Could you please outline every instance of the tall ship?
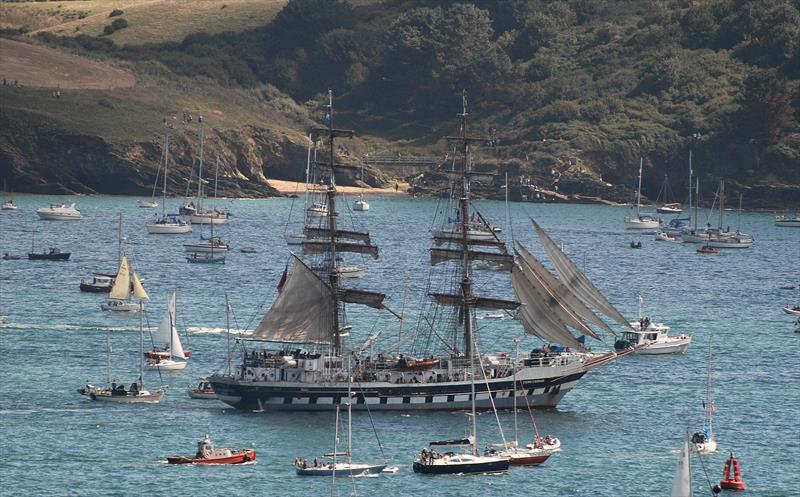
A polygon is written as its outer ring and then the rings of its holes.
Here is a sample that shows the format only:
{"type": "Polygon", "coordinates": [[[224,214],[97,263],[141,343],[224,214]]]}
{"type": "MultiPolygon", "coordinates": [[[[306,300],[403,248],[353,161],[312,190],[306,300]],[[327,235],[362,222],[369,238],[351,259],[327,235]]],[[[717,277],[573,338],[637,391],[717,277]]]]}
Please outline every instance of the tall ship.
{"type": "Polygon", "coordinates": [[[325,161],[316,161],[314,166],[330,170],[324,204],[328,213],[320,227],[306,226],[302,255],[316,257],[328,266],[322,270],[294,255],[280,283],[278,296],[250,337],[237,339],[242,351],[242,361],[233,366],[230,350],[227,369],[208,378],[220,400],[238,409],[257,411],[286,410],[290,411],[333,410],[349,398],[347,379],[352,375],[354,382],[352,410],[470,410],[473,399],[477,409],[514,407],[514,399],[537,408],[554,408],[588,371],[630,351],[590,353],[576,333],[598,337],[590,326],[612,332],[595,310],[628,327],[626,321],[538,226],[534,226],[559,275],[552,274],[523,245],[517,244],[516,258],[471,201],[470,189],[473,178],[482,174],[472,170],[472,146],[492,142],[468,135],[467,93],[463,93],[458,135],[446,137],[458,156],[446,172],[451,178],[451,206],[441,228],[434,230],[425,300],[414,331],[394,345],[375,347],[376,336],[359,336],[367,341],[359,347],[353,343],[356,334],[347,320],[346,306],[363,305],[400,316],[385,305],[385,294],[342,286],[339,268],[343,253],[359,253],[378,258],[378,249],[367,232],[344,230],[337,225],[335,172],[352,166],[336,163],[335,139],[354,136],[354,131],[335,128],[331,92],[322,128],[312,130],[315,136],[327,140],[328,152],[325,161]],[[517,317],[503,332],[509,334],[524,331],[561,346],[536,348],[528,356],[517,358],[513,352],[481,351],[477,312],[503,312],[517,317]],[[481,271],[480,277],[502,278],[507,283],[510,278],[517,300],[479,294],[474,265],[489,265],[493,271],[481,271]]]}

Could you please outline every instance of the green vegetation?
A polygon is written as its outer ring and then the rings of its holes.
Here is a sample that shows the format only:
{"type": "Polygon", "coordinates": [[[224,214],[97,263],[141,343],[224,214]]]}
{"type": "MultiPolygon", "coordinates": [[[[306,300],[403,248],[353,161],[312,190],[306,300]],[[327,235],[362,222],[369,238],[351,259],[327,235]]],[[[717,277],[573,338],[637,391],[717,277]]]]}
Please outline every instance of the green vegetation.
{"type": "MultiPolygon", "coordinates": [[[[696,169],[706,178],[732,177],[749,184],[764,180],[800,183],[800,0],[612,0],[475,0],[471,1],[397,0],[374,1],[290,0],[269,22],[249,30],[233,25],[230,32],[201,32],[201,23],[192,24],[193,33],[176,42],[141,44],[140,22],[133,22],[134,9],[124,8],[132,26],[105,39],[83,34],[65,38],[42,32],[42,40],[161,69],[165,77],[207,77],[223,87],[249,89],[269,85],[297,102],[320,101],[327,87],[336,89],[340,121],[362,132],[421,146],[432,146],[443,134],[452,134],[453,115],[460,109],[461,88],[467,88],[478,133],[496,129],[499,142],[491,157],[521,163],[552,164],[557,157],[577,156],[601,172],[606,181],[631,184],[639,156],[644,156],[650,189],[656,192],[665,172],[676,179],[685,177],[688,148],[694,149],[696,169]]],[[[192,18],[192,2],[184,2],[187,17],[192,18]]],[[[223,13],[243,2],[230,1],[223,13]]]]}

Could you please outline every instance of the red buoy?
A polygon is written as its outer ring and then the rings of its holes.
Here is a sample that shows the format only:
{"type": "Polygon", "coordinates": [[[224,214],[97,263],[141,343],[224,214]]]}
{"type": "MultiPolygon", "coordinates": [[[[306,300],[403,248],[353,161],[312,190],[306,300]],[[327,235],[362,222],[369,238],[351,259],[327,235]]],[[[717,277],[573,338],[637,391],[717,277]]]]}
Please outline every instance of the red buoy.
{"type": "Polygon", "coordinates": [[[723,478],[720,482],[720,486],[722,489],[735,490],[745,490],[745,483],[741,477],[741,470],[739,461],[732,452],[729,459],[725,463],[723,474],[723,478]],[[733,475],[730,474],[732,469],[733,475]]]}

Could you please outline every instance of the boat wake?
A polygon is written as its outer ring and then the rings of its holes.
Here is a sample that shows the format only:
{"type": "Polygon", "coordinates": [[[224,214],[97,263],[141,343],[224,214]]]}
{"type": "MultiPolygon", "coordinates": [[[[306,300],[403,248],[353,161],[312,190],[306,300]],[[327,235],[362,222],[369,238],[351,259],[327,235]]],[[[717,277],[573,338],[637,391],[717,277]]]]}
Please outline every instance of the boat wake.
{"type": "MultiPolygon", "coordinates": [[[[187,331],[192,334],[216,334],[227,333],[227,328],[223,327],[215,327],[193,326],[188,326],[187,331]]],[[[231,334],[248,334],[249,330],[232,328],[230,330],[231,334]]]]}

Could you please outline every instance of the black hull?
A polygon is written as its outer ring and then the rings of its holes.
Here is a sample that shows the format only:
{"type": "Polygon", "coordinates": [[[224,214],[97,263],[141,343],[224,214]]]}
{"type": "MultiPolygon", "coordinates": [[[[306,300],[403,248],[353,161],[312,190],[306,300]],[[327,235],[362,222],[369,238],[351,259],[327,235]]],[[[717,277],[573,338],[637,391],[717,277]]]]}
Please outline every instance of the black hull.
{"type": "Polygon", "coordinates": [[[486,463],[455,464],[443,465],[425,464],[414,461],[412,470],[416,473],[427,474],[473,474],[496,473],[504,472],[508,470],[510,464],[508,460],[502,460],[486,463]]]}
{"type": "MultiPolygon", "coordinates": [[[[303,383],[299,384],[261,383],[235,381],[230,378],[213,376],[209,379],[220,400],[238,409],[249,411],[333,411],[348,395],[347,383],[322,385],[303,383]]],[[[362,383],[355,388],[352,410],[391,411],[434,410],[467,410],[471,408],[471,396],[469,382],[455,383],[412,384],[394,385],[362,383]]],[[[518,403],[525,405],[524,395],[533,408],[555,408],[566,393],[573,388],[585,373],[584,371],[557,377],[517,381],[518,403]]],[[[511,379],[492,381],[490,398],[485,384],[476,384],[476,408],[480,410],[492,410],[492,401],[497,408],[511,408],[513,404],[513,384],[511,379]]]]}
{"type": "Polygon", "coordinates": [[[71,254],[72,253],[47,254],[42,254],[28,253],[28,260],[43,260],[64,261],[68,260],[71,254]]]}
{"type": "Polygon", "coordinates": [[[112,287],[106,286],[97,286],[88,284],[80,283],[80,290],[84,292],[97,293],[109,293],[112,287]]]}

